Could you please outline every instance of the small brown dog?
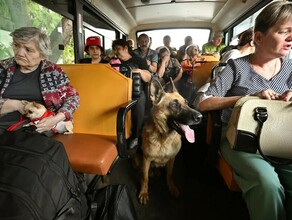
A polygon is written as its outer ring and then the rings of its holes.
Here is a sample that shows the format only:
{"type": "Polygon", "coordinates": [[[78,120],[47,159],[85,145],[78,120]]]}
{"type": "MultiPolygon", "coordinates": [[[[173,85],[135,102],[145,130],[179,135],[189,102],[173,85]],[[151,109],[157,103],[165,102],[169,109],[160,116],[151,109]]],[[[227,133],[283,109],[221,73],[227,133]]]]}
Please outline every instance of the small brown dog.
{"type": "Polygon", "coordinates": [[[158,80],[152,80],[150,84],[150,97],[153,103],[152,112],[152,118],[145,123],[142,134],[143,168],[142,166],[143,177],[141,183],[141,189],[139,195],[139,200],[141,204],[146,204],[149,198],[148,191],[148,181],[150,165],[156,167],[160,167],[167,166],[167,171],[166,175],[168,188],[171,194],[177,198],[179,195],[179,191],[174,183],[172,177],[175,158],[181,147],[181,134],[190,142],[195,142],[194,131],[190,129],[189,125],[192,125],[200,123],[202,116],[199,112],[189,107],[184,99],[177,91],[172,81],[167,92],[163,89],[158,80]]]}
{"type": "MultiPolygon", "coordinates": [[[[37,124],[40,120],[46,117],[54,115],[54,113],[46,109],[47,108],[43,105],[35,102],[27,102],[24,107],[24,115],[32,121],[27,125],[26,126],[37,124]]],[[[57,124],[52,130],[56,133],[69,134],[73,134],[73,125],[72,121],[62,121],[58,123],[57,124]]]]}

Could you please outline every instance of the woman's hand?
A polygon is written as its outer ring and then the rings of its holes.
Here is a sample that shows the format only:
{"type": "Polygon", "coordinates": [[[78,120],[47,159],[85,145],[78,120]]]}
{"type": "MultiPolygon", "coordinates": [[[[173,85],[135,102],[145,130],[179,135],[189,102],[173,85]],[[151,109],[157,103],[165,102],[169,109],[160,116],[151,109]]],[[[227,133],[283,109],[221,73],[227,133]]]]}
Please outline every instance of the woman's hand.
{"type": "Polygon", "coordinates": [[[165,54],[162,58],[162,62],[166,65],[167,65],[170,59],[170,55],[168,53],[166,56],[165,54]]]}
{"type": "Polygon", "coordinates": [[[65,115],[63,113],[59,113],[54,116],[51,116],[44,118],[38,122],[35,126],[36,126],[36,131],[40,133],[51,130],[52,129],[56,126],[58,122],[63,121],[65,119],[65,115]]]}
{"type": "Polygon", "coordinates": [[[35,126],[36,126],[36,131],[40,133],[51,130],[51,129],[55,127],[55,126],[58,122],[57,123],[55,119],[53,118],[56,116],[49,116],[51,117],[47,117],[38,122],[35,126]]]}
{"type": "Polygon", "coordinates": [[[4,103],[2,108],[1,110],[1,114],[9,113],[12,112],[17,111],[21,113],[22,114],[24,114],[24,107],[27,103],[28,101],[23,100],[7,99],[4,103]]]}
{"type": "Polygon", "coordinates": [[[267,89],[255,94],[253,94],[253,96],[257,96],[263,99],[276,100],[280,99],[280,98],[279,94],[271,89],[267,89]]]}
{"type": "Polygon", "coordinates": [[[292,97],[292,90],[289,90],[287,91],[281,95],[279,97],[280,100],[286,101],[290,101],[292,97]]]}

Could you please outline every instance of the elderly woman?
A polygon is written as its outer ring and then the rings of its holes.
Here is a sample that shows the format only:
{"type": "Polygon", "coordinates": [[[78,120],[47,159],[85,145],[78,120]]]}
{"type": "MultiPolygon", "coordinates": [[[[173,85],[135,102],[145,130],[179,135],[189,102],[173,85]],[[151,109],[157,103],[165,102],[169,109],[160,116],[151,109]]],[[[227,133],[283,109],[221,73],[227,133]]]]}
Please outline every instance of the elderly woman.
{"type": "Polygon", "coordinates": [[[183,69],[183,71],[187,71],[192,70],[196,67],[201,66],[201,62],[205,60],[204,58],[200,57],[200,53],[199,48],[197,45],[191,44],[186,48],[185,55],[182,62],[181,61],[181,65],[183,69]]]}
{"type": "Polygon", "coordinates": [[[292,61],[283,57],[288,55],[292,45],[292,2],[276,1],[267,6],[256,18],[254,29],[254,36],[255,52],[249,55],[236,59],[230,59],[227,64],[226,68],[217,76],[206,92],[204,97],[200,104],[200,110],[204,111],[220,109],[222,113],[221,119],[224,124],[222,137],[220,151],[225,160],[232,166],[234,173],[234,177],[242,191],[242,195],[247,205],[251,220],[276,220],[292,219],[292,165],[273,165],[263,159],[260,155],[232,150],[225,136],[227,124],[230,118],[233,106],[239,98],[248,95],[258,96],[263,99],[282,100],[287,101],[292,99],[292,61]]]}
{"type": "Polygon", "coordinates": [[[2,133],[10,126],[18,122],[23,111],[25,101],[34,101],[43,104],[56,115],[42,119],[36,126],[36,131],[41,132],[49,131],[59,122],[65,120],[71,120],[73,113],[79,106],[79,96],[76,90],[71,86],[68,78],[61,68],[55,64],[47,60],[48,56],[51,52],[50,45],[50,41],[47,35],[37,28],[33,27],[22,27],[11,33],[13,40],[12,44],[14,57],[0,61],[0,133],[2,133]]]}

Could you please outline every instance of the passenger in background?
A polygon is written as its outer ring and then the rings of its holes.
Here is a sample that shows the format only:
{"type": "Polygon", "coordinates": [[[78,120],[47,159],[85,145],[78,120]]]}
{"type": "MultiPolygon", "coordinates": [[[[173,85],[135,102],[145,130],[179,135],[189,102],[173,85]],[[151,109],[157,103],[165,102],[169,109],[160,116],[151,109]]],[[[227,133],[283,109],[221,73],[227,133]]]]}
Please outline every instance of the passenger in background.
{"type": "Polygon", "coordinates": [[[202,54],[211,55],[215,56],[220,57],[220,51],[227,46],[223,43],[222,42],[224,36],[222,32],[216,32],[213,37],[212,41],[211,41],[207,43],[202,46],[202,54]]]}
{"type": "Polygon", "coordinates": [[[48,109],[55,113],[55,115],[41,119],[36,125],[36,131],[41,133],[49,131],[55,127],[57,123],[66,120],[72,120],[74,111],[78,108],[80,99],[76,89],[70,85],[70,81],[64,72],[61,67],[47,60],[48,57],[51,53],[50,40],[48,36],[39,29],[34,27],[22,27],[14,31],[10,34],[12,37],[12,46],[14,57],[0,61],[0,85],[2,86],[0,96],[0,135],[9,127],[20,121],[24,112],[24,106],[27,101],[34,101],[44,105],[48,109]]]}
{"type": "Polygon", "coordinates": [[[177,52],[177,58],[180,63],[182,61],[184,56],[185,56],[185,50],[187,47],[188,46],[192,44],[193,44],[193,40],[191,36],[186,36],[184,40],[185,43],[183,43],[185,44],[181,46],[177,52]]]}
{"type": "Polygon", "coordinates": [[[103,63],[108,63],[108,61],[102,58],[102,54],[104,51],[103,47],[101,46],[101,42],[99,37],[93,36],[86,38],[86,43],[84,49],[85,53],[91,57],[87,58],[84,58],[80,60],[80,63],[90,63],[94,64],[103,63]]]}
{"type": "Polygon", "coordinates": [[[184,72],[187,71],[193,70],[196,67],[201,66],[201,62],[205,60],[204,58],[200,57],[199,47],[197,45],[191,44],[186,49],[186,53],[182,62],[181,63],[182,68],[184,72]]]}
{"type": "Polygon", "coordinates": [[[177,51],[175,47],[170,46],[171,42],[171,37],[169,35],[165,35],[163,38],[163,43],[165,47],[167,47],[171,54],[172,59],[173,58],[176,58],[177,54],[177,51]]]}
{"type": "Polygon", "coordinates": [[[147,60],[138,56],[133,52],[129,46],[127,41],[124,39],[118,39],[113,42],[112,47],[116,55],[121,62],[120,71],[124,76],[130,77],[132,72],[140,73],[141,77],[141,82],[140,93],[139,97],[132,97],[138,101],[136,105],[132,111],[132,127],[131,134],[128,145],[129,149],[133,149],[137,147],[139,142],[139,139],[141,135],[143,124],[146,111],[146,104],[147,102],[145,92],[147,92],[148,87],[148,83],[151,79],[151,74],[148,69],[147,60]]]}
{"type": "Polygon", "coordinates": [[[200,104],[200,111],[221,110],[221,117],[223,125],[222,130],[222,137],[220,147],[220,153],[233,169],[233,174],[236,181],[242,192],[242,196],[246,203],[251,220],[292,220],[292,165],[274,165],[263,159],[262,155],[232,150],[226,136],[227,125],[229,121],[234,105],[240,98],[247,95],[259,97],[263,99],[292,101],[292,60],[285,58],[291,49],[292,45],[292,2],[279,1],[275,1],[264,8],[256,18],[254,28],[254,36],[255,52],[249,55],[234,60],[230,59],[227,64],[226,68],[217,76],[206,92],[200,104]]]}
{"type": "MultiPolygon", "coordinates": [[[[252,29],[248,29],[241,34],[239,39],[238,44],[235,48],[228,51],[224,53],[220,61],[220,63],[228,63],[226,62],[230,59],[234,59],[248,55],[254,52],[255,48],[253,40],[253,31],[252,29]]],[[[224,69],[224,66],[221,66],[215,69],[215,76],[219,73],[224,69]]]]}
{"type": "Polygon", "coordinates": [[[183,71],[180,64],[176,58],[171,58],[170,56],[170,52],[167,47],[163,46],[159,48],[158,49],[158,54],[159,58],[158,69],[157,74],[159,78],[160,78],[163,85],[169,82],[171,77],[175,83],[179,81],[181,79],[183,71]]]}
{"type": "Polygon", "coordinates": [[[151,42],[149,36],[145,34],[141,34],[138,38],[138,48],[134,50],[134,53],[147,61],[148,69],[151,73],[156,73],[157,69],[158,57],[158,55],[156,51],[151,49],[151,42]]]}
{"type": "Polygon", "coordinates": [[[237,45],[236,48],[232,49],[228,51],[223,54],[221,59],[220,62],[225,62],[226,64],[228,60],[231,59],[235,59],[249,54],[253,53],[255,49],[253,39],[253,29],[248,29],[241,34],[237,45]]]}
{"type": "Polygon", "coordinates": [[[128,39],[127,41],[129,45],[129,47],[132,49],[130,50],[134,50],[135,47],[135,43],[133,39],[128,39]]]}

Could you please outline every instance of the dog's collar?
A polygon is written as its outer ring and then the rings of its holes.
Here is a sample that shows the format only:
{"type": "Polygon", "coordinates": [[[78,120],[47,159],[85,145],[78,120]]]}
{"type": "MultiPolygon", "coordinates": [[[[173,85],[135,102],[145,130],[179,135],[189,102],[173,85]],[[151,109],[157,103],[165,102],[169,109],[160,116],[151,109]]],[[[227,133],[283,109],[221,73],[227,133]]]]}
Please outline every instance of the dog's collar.
{"type": "Polygon", "coordinates": [[[54,116],[55,114],[55,113],[49,110],[47,110],[41,117],[37,118],[31,119],[31,123],[32,121],[35,125],[36,124],[41,120],[44,118],[51,116],[54,116]]]}

